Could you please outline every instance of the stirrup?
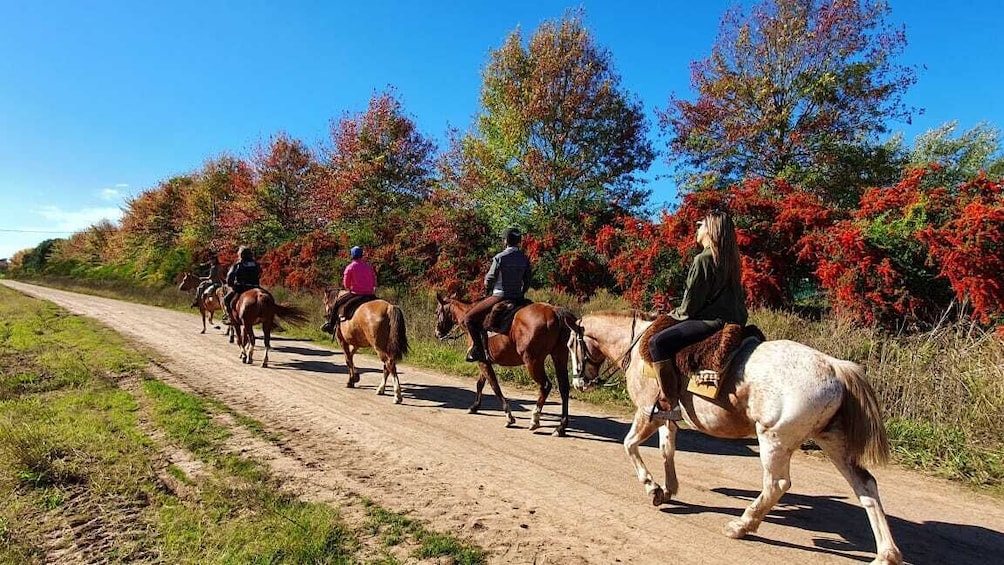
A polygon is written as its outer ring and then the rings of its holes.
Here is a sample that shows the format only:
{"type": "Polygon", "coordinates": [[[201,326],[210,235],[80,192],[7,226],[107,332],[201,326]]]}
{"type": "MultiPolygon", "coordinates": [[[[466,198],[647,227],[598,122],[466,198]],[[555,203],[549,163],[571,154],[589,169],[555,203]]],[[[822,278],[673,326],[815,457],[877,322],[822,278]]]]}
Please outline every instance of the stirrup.
{"type": "Polygon", "coordinates": [[[679,421],[683,420],[682,413],[679,403],[670,410],[666,410],[662,409],[658,400],[653,403],[650,413],[650,420],[656,420],[679,421]]]}

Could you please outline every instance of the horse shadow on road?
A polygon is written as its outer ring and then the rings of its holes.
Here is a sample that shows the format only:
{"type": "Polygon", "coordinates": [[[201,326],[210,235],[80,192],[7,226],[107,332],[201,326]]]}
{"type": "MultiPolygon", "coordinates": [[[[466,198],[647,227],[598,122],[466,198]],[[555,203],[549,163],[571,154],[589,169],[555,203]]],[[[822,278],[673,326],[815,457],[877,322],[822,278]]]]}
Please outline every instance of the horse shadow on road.
{"type": "MultiPolygon", "coordinates": [[[[689,430],[680,430],[677,435],[677,451],[754,457],[758,454],[749,447],[756,444],[756,439],[728,440],[715,438],[689,430]]],[[[571,411],[568,433],[582,440],[621,443],[630,429],[630,424],[606,417],[578,415],[571,411]]],[[[466,410],[474,403],[475,393],[472,388],[417,384],[404,385],[406,396],[432,403],[441,408],[466,410]]],[[[549,399],[541,416],[542,434],[556,426],[560,417],[560,400],[549,399]]],[[[501,416],[501,402],[491,392],[484,394],[479,414],[501,416]]],[[[532,411],[536,401],[510,398],[509,403],[514,414],[532,411]]],[[[654,435],[643,444],[650,447],[658,447],[658,434],[654,435]]]]}
{"type": "MultiPolygon", "coordinates": [[[[828,537],[815,538],[813,547],[762,537],[770,534],[761,529],[760,535],[751,534],[744,538],[780,547],[787,547],[867,561],[872,559],[848,555],[847,552],[874,553],[874,537],[864,511],[852,496],[814,496],[787,492],[766,518],[765,522],[823,534],[838,536],[839,540],[828,537]]],[[[887,514],[893,536],[902,551],[906,561],[914,565],[931,565],[949,563],[956,565],[981,565],[994,560],[988,556],[1004,554],[1004,534],[981,526],[938,522],[919,523],[901,519],[892,514],[887,514]]],[[[675,500],[660,510],[666,514],[682,515],[712,512],[737,517],[743,513],[742,508],[718,507],[691,504],[683,500],[675,500]]],[[[757,491],[729,488],[715,488],[711,491],[748,502],[760,495],[757,491]]]]}
{"type": "Polygon", "coordinates": [[[274,346],[272,351],[278,351],[288,354],[299,355],[307,357],[330,357],[336,354],[330,350],[323,350],[314,348],[280,345],[282,346],[274,346]]]}
{"type": "MultiPolygon", "coordinates": [[[[750,448],[758,443],[755,438],[737,439],[720,439],[687,429],[682,429],[677,432],[676,438],[677,452],[689,452],[718,455],[727,455],[756,457],[757,453],[750,448]]],[[[575,435],[583,439],[595,441],[609,441],[621,443],[630,430],[630,424],[608,418],[571,414],[569,433],[583,432],[589,436],[575,435]]],[[[658,432],[646,440],[643,445],[647,447],[658,448],[658,432]]]]}

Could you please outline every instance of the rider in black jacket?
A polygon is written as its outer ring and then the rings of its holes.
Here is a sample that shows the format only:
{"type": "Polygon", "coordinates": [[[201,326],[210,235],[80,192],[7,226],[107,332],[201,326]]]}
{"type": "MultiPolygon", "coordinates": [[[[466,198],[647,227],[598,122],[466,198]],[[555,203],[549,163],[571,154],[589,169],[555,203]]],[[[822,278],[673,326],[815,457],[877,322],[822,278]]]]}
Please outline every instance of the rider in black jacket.
{"type": "Polygon", "coordinates": [[[260,286],[261,269],[249,247],[241,246],[238,252],[239,260],[232,265],[226,276],[226,283],[230,286],[230,290],[224,298],[224,305],[228,318],[231,311],[234,299],[246,291],[260,286]]]}

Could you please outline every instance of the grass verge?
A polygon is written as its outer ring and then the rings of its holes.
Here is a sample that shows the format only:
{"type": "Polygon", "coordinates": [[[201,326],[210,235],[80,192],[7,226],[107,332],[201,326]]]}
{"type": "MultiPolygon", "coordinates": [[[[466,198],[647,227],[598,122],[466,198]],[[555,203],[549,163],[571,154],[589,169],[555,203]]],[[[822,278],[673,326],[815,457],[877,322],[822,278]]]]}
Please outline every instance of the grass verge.
{"type": "MultiPolygon", "coordinates": [[[[227,447],[230,431],[217,416],[224,413],[259,437],[270,437],[261,425],[212,401],[187,394],[143,375],[146,358],[110,330],[0,286],[0,494],[0,563],[89,562],[187,563],[357,563],[370,561],[363,545],[367,525],[346,523],[338,507],[300,500],[262,463],[236,455],[227,447]],[[164,450],[180,448],[193,455],[201,471],[167,464],[164,450]],[[184,494],[167,484],[172,480],[186,487],[184,494]]],[[[403,534],[400,551],[380,557],[389,564],[435,550],[459,563],[483,563],[484,553],[452,538],[427,531],[419,524],[403,534]],[[441,539],[436,548],[428,551],[426,539],[441,539]]],[[[388,520],[411,520],[379,508],[388,520]]],[[[361,499],[349,497],[349,504],[364,505],[361,499]]]]}

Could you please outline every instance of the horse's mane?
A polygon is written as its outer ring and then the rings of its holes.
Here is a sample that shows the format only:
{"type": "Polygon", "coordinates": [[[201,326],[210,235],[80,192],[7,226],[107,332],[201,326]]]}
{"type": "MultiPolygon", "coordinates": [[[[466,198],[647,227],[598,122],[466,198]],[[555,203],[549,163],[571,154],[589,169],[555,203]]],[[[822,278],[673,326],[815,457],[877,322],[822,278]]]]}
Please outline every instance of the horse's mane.
{"type": "Polygon", "coordinates": [[[631,309],[625,310],[621,309],[619,310],[602,310],[594,312],[590,312],[589,315],[617,318],[635,318],[641,321],[653,321],[658,317],[657,313],[641,311],[642,310],[631,309]]]}

